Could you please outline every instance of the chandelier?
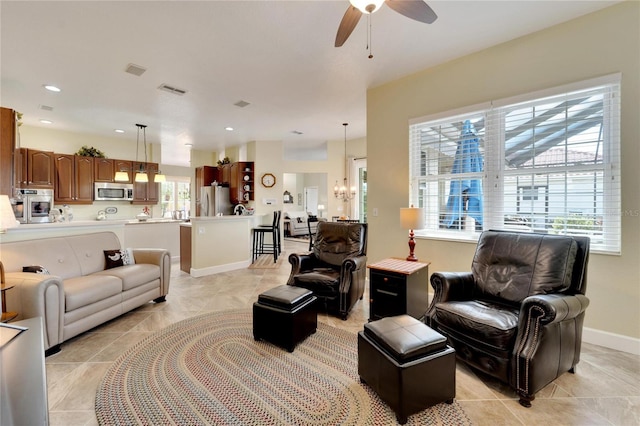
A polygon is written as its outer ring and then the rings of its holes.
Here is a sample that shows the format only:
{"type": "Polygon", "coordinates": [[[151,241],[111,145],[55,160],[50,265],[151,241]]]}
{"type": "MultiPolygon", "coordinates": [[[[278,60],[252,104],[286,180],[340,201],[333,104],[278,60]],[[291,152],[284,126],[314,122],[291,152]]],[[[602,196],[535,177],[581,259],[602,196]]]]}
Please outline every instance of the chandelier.
{"type": "Polygon", "coordinates": [[[336,183],[334,187],[334,194],[335,198],[343,200],[345,202],[349,201],[354,198],[356,194],[356,190],[355,186],[351,186],[349,190],[347,175],[347,165],[348,161],[347,156],[346,141],[347,143],[346,134],[346,130],[349,123],[343,123],[344,129],[344,150],[345,154],[344,159],[344,177],[342,186],[338,186],[338,182],[336,179],[336,183]]]}

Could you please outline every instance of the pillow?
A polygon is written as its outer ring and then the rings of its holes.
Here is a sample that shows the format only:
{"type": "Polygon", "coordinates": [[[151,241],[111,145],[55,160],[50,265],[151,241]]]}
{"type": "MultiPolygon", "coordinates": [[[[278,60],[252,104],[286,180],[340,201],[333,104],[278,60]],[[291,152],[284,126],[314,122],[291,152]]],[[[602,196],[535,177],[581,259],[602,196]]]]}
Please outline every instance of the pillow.
{"type": "Polygon", "coordinates": [[[129,249],[108,250],[104,250],[105,262],[105,269],[109,269],[117,267],[126,265],[135,264],[135,262],[133,254],[132,249],[128,248],[129,249]]]}
{"type": "Polygon", "coordinates": [[[44,274],[49,275],[50,273],[47,269],[41,266],[37,265],[33,265],[29,266],[25,266],[22,268],[22,272],[27,272],[39,274],[44,274]]]}

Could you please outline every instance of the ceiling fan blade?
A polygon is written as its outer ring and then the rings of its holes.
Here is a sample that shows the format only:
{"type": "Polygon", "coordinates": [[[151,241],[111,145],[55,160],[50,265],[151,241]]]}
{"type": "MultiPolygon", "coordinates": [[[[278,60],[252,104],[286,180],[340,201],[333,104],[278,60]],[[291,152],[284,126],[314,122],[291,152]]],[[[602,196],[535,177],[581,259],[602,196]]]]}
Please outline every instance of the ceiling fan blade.
{"type": "Polygon", "coordinates": [[[422,0],[386,0],[385,3],[393,10],[407,17],[424,23],[431,24],[437,19],[437,16],[433,10],[422,0]]]}
{"type": "Polygon", "coordinates": [[[350,5],[343,17],[340,23],[336,36],[335,43],[335,47],[339,47],[343,45],[346,41],[356,26],[362,16],[362,12],[356,8],[350,5]]]}

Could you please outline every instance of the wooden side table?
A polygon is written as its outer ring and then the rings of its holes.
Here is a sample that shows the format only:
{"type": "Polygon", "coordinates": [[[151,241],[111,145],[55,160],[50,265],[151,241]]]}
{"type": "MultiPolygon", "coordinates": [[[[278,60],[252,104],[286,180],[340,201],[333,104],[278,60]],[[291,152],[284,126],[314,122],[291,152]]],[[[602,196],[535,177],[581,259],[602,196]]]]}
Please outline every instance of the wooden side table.
{"type": "Polygon", "coordinates": [[[428,308],[428,267],[430,263],[407,261],[403,259],[389,258],[366,266],[370,269],[370,322],[385,317],[406,314],[421,320],[428,308]]]}
{"type": "Polygon", "coordinates": [[[6,298],[5,291],[12,289],[15,285],[5,285],[5,277],[4,268],[1,261],[0,263],[0,279],[1,301],[1,305],[2,309],[0,322],[4,323],[8,322],[17,317],[18,313],[14,312],[7,312],[6,303],[6,298]]]}

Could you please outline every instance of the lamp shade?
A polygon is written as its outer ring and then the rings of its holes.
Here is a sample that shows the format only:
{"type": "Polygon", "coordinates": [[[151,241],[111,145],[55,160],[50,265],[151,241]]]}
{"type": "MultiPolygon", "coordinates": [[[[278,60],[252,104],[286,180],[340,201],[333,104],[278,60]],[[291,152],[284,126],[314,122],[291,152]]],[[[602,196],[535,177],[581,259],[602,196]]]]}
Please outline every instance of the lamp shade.
{"type": "Polygon", "coordinates": [[[115,173],[115,175],[114,180],[118,182],[128,182],[129,180],[129,176],[127,171],[119,171],[115,173]]]}
{"type": "Polygon", "coordinates": [[[18,226],[9,198],[7,195],[0,195],[0,232],[4,232],[6,229],[13,228],[18,226]]]}
{"type": "Polygon", "coordinates": [[[148,178],[147,174],[143,171],[142,172],[138,172],[135,174],[135,178],[134,181],[137,182],[148,182],[148,178]]]}
{"type": "Polygon", "coordinates": [[[422,229],[425,227],[424,213],[424,209],[420,208],[412,207],[407,208],[400,208],[400,220],[402,228],[411,230],[422,229]]]}

